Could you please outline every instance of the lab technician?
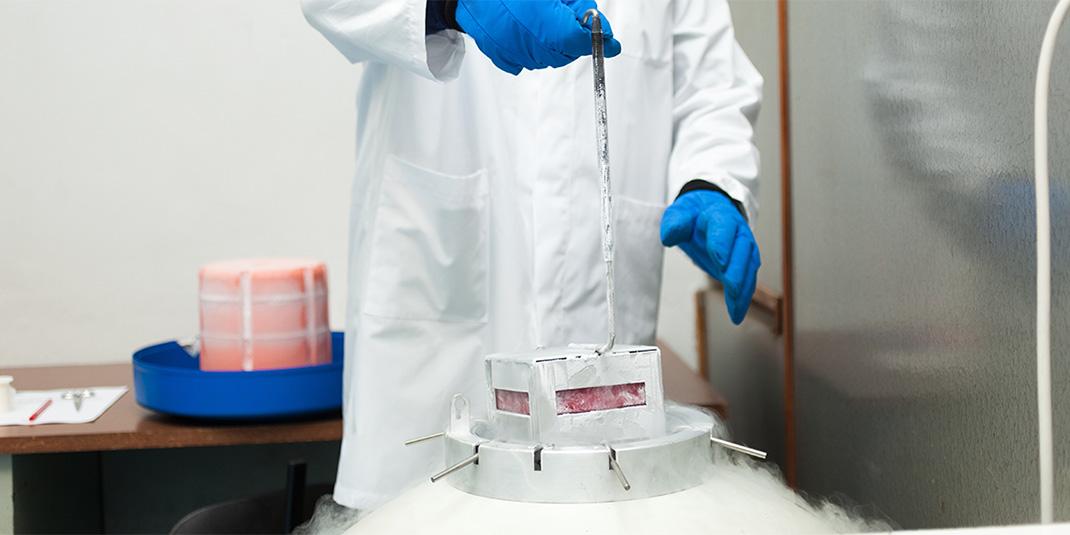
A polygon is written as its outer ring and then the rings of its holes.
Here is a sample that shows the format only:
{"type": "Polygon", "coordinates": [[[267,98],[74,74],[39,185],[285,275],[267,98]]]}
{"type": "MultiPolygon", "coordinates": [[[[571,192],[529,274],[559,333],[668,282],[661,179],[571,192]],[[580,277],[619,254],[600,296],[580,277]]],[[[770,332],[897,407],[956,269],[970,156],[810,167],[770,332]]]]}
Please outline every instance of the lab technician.
{"type": "MultiPolygon", "coordinates": [[[[607,331],[600,241],[599,174],[596,155],[591,61],[574,61],[591,53],[590,31],[581,20],[593,0],[303,0],[305,16],[351,62],[364,65],[357,97],[356,173],[352,199],[346,335],[345,431],[334,500],[359,510],[376,507],[442,467],[441,451],[432,443],[404,448],[404,440],[444,429],[451,395],[462,392],[480,414],[484,401],[482,357],[488,353],[576,343],[602,343],[607,331]]],[[[757,152],[752,139],[762,80],[736,41],[726,0],[604,0],[598,4],[608,34],[606,70],[616,241],[617,340],[621,343],[654,343],[663,246],[680,246],[703,270],[724,283],[728,313],[737,324],[747,311],[761,259],[748,223],[756,217],[757,152]]]]}

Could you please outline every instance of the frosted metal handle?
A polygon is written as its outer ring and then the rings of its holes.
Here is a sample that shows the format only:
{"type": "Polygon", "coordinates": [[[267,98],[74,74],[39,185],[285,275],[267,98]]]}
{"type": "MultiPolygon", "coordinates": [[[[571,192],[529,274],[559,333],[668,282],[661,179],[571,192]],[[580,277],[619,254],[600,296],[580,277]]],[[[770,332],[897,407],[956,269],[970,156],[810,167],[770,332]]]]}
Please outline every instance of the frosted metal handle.
{"type": "Polygon", "coordinates": [[[413,445],[418,443],[437,438],[444,436],[446,434],[443,432],[440,432],[411,439],[404,442],[405,446],[413,445]]]}
{"type": "Polygon", "coordinates": [[[767,453],[763,451],[751,448],[711,436],[710,438],[711,442],[724,448],[739,452],[760,459],[766,459],[767,453]]]}
{"type": "Polygon", "coordinates": [[[618,480],[626,491],[630,491],[631,486],[614,456],[614,452],[611,451],[609,455],[609,462],[611,470],[616,476],[618,480]]]}
{"type": "Polygon", "coordinates": [[[477,452],[442,471],[432,476],[430,480],[433,483],[477,461],[479,455],[477,450],[477,452]]]}
{"type": "Polygon", "coordinates": [[[606,272],[607,308],[607,318],[608,334],[606,343],[595,351],[602,356],[611,351],[615,343],[615,297],[613,259],[614,253],[612,215],[612,202],[610,182],[608,130],[604,59],[604,37],[600,15],[596,9],[589,9],[584,13],[583,22],[591,21],[592,50],[597,146],[600,175],[602,247],[606,272]]]}

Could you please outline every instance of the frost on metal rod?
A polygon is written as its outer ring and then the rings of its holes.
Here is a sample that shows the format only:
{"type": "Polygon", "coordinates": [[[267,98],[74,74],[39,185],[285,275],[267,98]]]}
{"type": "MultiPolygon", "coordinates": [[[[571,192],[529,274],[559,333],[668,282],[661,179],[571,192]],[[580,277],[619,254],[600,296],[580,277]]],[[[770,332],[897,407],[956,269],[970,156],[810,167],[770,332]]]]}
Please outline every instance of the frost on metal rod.
{"type": "Polygon", "coordinates": [[[610,177],[608,130],[608,116],[606,96],[604,42],[601,19],[596,9],[589,9],[584,15],[584,22],[591,23],[593,76],[594,84],[594,108],[596,124],[596,136],[600,177],[602,247],[603,259],[605,266],[605,275],[608,327],[607,340],[596,352],[600,354],[606,354],[612,350],[615,342],[615,298],[614,249],[611,182],[610,177]]]}

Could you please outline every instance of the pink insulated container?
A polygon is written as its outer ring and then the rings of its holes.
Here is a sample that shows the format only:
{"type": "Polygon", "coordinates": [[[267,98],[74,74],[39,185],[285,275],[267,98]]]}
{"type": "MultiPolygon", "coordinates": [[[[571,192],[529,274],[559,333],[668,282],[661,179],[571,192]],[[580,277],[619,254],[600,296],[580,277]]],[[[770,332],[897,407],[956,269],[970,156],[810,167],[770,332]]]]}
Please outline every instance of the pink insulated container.
{"type": "Polygon", "coordinates": [[[330,363],[331,357],[331,340],[328,317],[328,298],[325,263],[304,259],[247,259],[213,263],[202,267],[199,274],[200,330],[200,368],[205,371],[246,371],[311,366],[330,363]]]}

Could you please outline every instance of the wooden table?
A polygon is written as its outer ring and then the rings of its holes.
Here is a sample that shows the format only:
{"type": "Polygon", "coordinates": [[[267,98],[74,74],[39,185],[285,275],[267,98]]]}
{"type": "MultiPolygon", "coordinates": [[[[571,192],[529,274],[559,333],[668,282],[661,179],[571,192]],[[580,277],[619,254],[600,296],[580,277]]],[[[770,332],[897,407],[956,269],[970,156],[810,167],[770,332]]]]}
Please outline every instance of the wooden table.
{"type": "Polygon", "coordinates": [[[247,424],[209,423],[160,415],[137,405],[133,388],[132,368],[130,364],[0,369],[0,375],[13,375],[17,389],[28,390],[55,389],[78,386],[127,386],[131,389],[94,422],[86,424],[60,424],[0,427],[0,455],[89,451],[108,451],[119,450],[309,442],[339,440],[342,433],[340,413],[313,420],[247,424]]]}
{"type": "Polygon", "coordinates": [[[209,423],[160,415],[137,405],[133,388],[132,366],[128,364],[101,365],[0,369],[0,375],[13,375],[16,389],[29,390],[55,389],[79,386],[127,386],[131,389],[94,422],[85,424],[58,424],[0,427],[0,534],[13,532],[13,513],[11,456],[23,454],[226,446],[332,441],[342,439],[342,425],[340,412],[315,419],[264,423],[209,423]]]}

